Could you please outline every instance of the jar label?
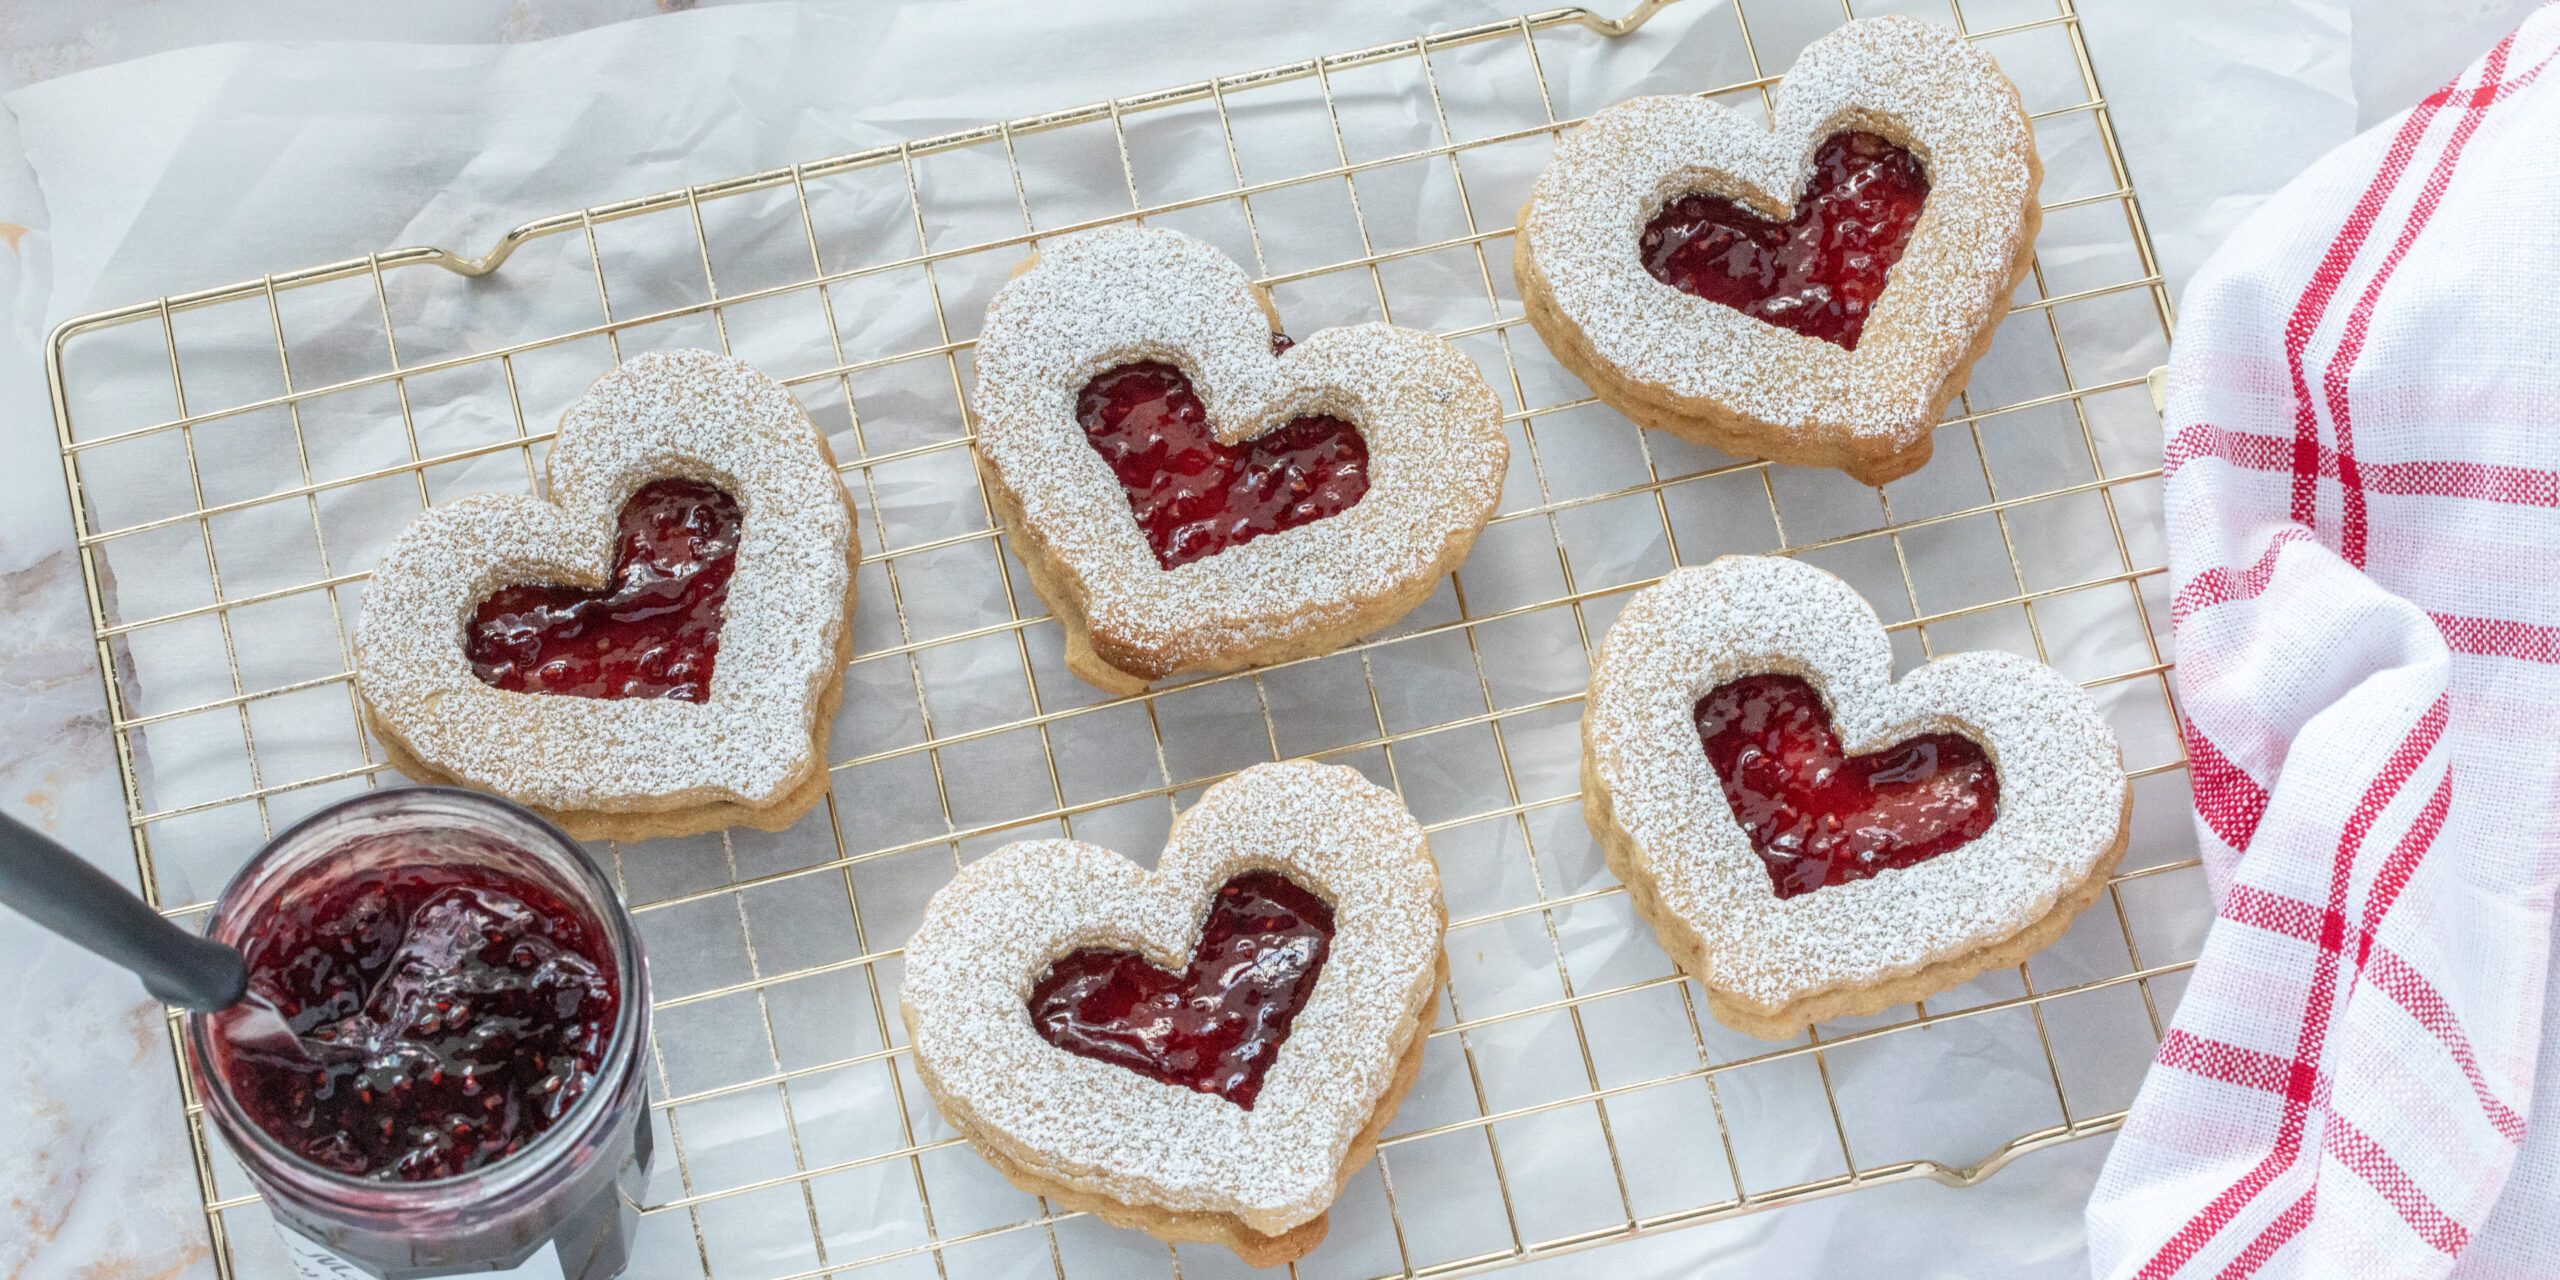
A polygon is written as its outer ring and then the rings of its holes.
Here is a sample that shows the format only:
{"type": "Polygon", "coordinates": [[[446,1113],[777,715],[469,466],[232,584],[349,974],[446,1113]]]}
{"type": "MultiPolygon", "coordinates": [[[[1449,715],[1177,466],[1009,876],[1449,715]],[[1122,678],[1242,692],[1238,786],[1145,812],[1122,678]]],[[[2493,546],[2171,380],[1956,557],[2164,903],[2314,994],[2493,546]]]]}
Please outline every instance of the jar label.
{"type": "MultiPolygon", "coordinates": [[[[278,1223],[276,1227],[298,1280],[378,1280],[378,1272],[339,1255],[298,1232],[278,1223]]],[[[555,1242],[548,1242],[515,1268],[504,1270],[470,1270],[454,1274],[466,1274],[480,1280],[566,1280],[555,1242]]]]}

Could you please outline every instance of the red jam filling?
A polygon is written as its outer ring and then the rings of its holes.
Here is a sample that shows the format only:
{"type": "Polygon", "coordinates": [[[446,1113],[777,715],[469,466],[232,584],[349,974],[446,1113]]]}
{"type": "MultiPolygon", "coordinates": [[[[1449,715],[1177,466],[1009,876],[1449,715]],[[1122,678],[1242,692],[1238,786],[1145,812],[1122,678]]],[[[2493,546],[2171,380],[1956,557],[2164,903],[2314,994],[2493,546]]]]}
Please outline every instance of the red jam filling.
{"type": "Polygon", "coordinates": [[[571,586],[532,584],[503,587],[480,603],[466,635],[466,653],[476,675],[488,685],[510,691],[601,698],[665,698],[699,703],[706,699],[718,650],[725,598],[734,567],[743,516],[735,499],[712,485],[682,478],[650,482],[631,497],[620,512],[617,548],[610,584],[600,591],[571,586]]]}
{"type": "Polygon", "coordinates": [[[591,1083],[614,1029],[619,1003],[615,963],[598,927],[547,888],[515,874],[475,863],[428,863],[323,877],[319,884],[290,886],[244,944],[252,995],[270,1001],[306,1045],[305,1061],[289,1061],[233,1041],[221,1048],[223,1076],[245,1113],[268,1135],[301,1158],[342,1174],[388,1182],[445,1178],[475,1170],[517,1151],[564,1116],[591,1083]]]}
{"type": "Polygon", "coordinates": [[[1984,750],[1969,738],[1948,732],[1920,735],[1868,755],[1844,755],[1821,695],[1805,680],[1784,675],[1754,675],[1721,684],[1695,705],[1695,719],[1704,750],[1743,829],[1766,864],[1778,897],[1785,898],[1925,861],[1983,835],[1995,818],[1999,791],[1997,776],[1984,750]]]}
{"type": "Polygon", "coordinates": [[[1069,1052],[1124,1067],[1157,1080],[1221,1096],[1249,1111],[1291,1025],[1311,995],[1334,932],[1334,911],[1314,894],[1274,871],[1253,871],[1230,879],[1216,894],[1197,949],[1186,972],[1169,972],[1130,952],[1084,948],[1056,960],[1034,986],[1027,1005],[1035,1028],[1045,1040],[1069,1052]]]}
{"type": "MultiPolygon", "coordinates": [[[[1367,490],[1367,443],[1354,425],[1332,416],[1303,415],[1250,440],[1229,445],[1214,438],[1203,405],[1184,373],[1174,365],[1150,361],[1119,366],[1094,378],[1080,392],[1076,413],[1089,441],[1121,481],[1129,503],[1161,566],[1170,570],[1267,534],[1295,528],[1346,510],[1360,500],[1367,490]]],[[[1274,334],[1274,353],[1286,349],[1288,338],[1274,334]]]]}
{"type": "Polygon", "coordinates": [[[1694,192],[1669,202],[1648,224],[1639,241],[1640,260],[1655,279],[1687,293],[1735,308],[1756,318],[1854,351],[1867,313],[1884,290],[1889,270],[1905,250],[1926,199],[1929,182],[1919,162],[1908,152],[1875,134],[1855,131],[1832,135],[1816,151],[1811,179],[1790,220],[1778,223],[1726,197],[1694,192]]]}

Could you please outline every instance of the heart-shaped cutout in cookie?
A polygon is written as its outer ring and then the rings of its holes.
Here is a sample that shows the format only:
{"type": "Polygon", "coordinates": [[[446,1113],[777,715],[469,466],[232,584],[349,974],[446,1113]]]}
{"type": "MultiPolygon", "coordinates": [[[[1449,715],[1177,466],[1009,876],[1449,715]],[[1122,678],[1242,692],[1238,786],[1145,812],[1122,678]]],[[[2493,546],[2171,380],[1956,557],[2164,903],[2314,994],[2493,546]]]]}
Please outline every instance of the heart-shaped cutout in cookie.
{"type": "MultiPolygon", "coordinates": [[[[1729,557],[1678,571],[1635,596],[1610,629],[1595,667],[1583,722],[1585,819],[1666,950],[1703,984],[1717,1018],[1750,1033],[1781,1039],[1825,1018],[1871,1013],[1932,994],[2049,945],[2101,891],[2123,850],[2130,793],[2113,733],[2085,692],[2048,666],[2000,651],[1942,656],[1894,680],[1892,647],[1874,611],[1847,584],[1813,567],[1778,557],[1729,557]],[[1792,891],[1754,841],[1755,812],[1732,801],[1716,760],[1715,693],[1769,692],[1778,676],[1815,694],[1812,707],[1765,698],[1756,710],[1735,706],[1745,736],[1790,718],[1798,729],[1826,708],[1842,757],[1917,770],[1894,750],[1956,738],[1996,771],[1996,790],[1957,785],[1933,798],[1967,811],[1935,836],[1974,834],[1899,865],[1855,866],[1856,834],[1821,847],[1852,858],[1852,866],[1790,865],[1821,880],[1792,891]]],[[[1768,761],[1766,782],[1784,784],[1787,762],[1768,761]]],[[[1958,784],[1975,775],[1962,768],[1941,777],[1958,784]]]]}
{"type": "Polygon", "coordinates": [[[1431,334],[1374,323],[1321,330],[1293,344],[1273,341],[1280,323],[1244,271],[1209,245],[1170,230],[1126,226],[1051,241],[992,301],[976,350],[976,446],[995,511],[1036,589],[1067,631],[1066,662],[1077,675],[1112,692],[1132,692],[1180,671],[1232,669],[1321,653],[1383,626],[1417,605],[1464,556],[1498,499],[1507,456],[1499,405],[1472,360],[1431,334]],[[1173,448],[1155,429],[1193,404],[1214,447],[1173,448]],[[1148,420],[1126,435],[1101,419],[1117,378],[1136,379],[1128,395],[1148,420]],[[1175,381],[1153,370],[1171,369],[1190,394],[1157,396],[1175,381]],[[1357,434],[1354,450],[1335,423],[1357,434]]]}
{"type": "Polygon", "coordinates": [[[1912,154],[1876,134],[1854,131],[1834,134],[1816,150],[1807,184],[1789,220],[1774,220],[1729,197],[1695,191],[1666,203],[1640,234],[1637,247],[1647,272],[1667,285],[1796,332],[1854,351],[1868,310],[1883,293],[1891,267],[1900,259],[1927,199],[1927,177],[1912,154]]]}
{"type": "Polygon", "coordinates": [[[1640,97],[1598,113],[1562,141],[1522,212],[1514,265],[1527,315],[1559,361],[1637,423],[1738,455],[1837,468],[1877,485],[1922,466],[1945,405],[1960,391],[2031,265],[2041,171],[2019,95],[1988,56],[1946,27],[1890,15],[1852,22],[1808,46],[1773,94],[1769,122],[1693,96],[1640,97]],[[1893,160],[1893,150],[1918,163],[1917,176],[1893,160]]]}
{"type": "Polygon", "coordinates": [[[1089,382],[1078,396],[1077,418],[1093,446],[1118,479],[1160,565],[1168,570],[1259,537],[1337,514],[1357,503],[1367,490],[1368,445],[1356,426],[1330,415],[1303,415],[1259,436],[1231,443],[1219,440],[1210,429],[1205,406],[1179,367],[1157,361],[1143,361],[1108,370],[1089,382]]]}
{"type": "Polygon", "coordinates": [[[1335,924],[1331,905],[1277,871],[1248,871],[1219,887],[1187,968],[1175,973],[1134,952],[1087,948],[1060,958],[1035,983],[1027,1003],[1041,1038],[1071,1053],[1128,1067],[1152,1078],[1220,1096],[1250,1111],[1264,1078],[1314,987],[1330,949],[1335,924]]]}
{"type": "Polygon", "coordinates": [[[466,634],[466,654],[483,683],[509,691],[607,698],[664,698],[702,702],[716,665],[728,583],[734,571],[742,514],[735,499],[715,486],[691,479],[651,481],[626,501],[619,515],[613,566],[607,586],[594,590],[559,584],[518,584],[500,588],[478,604],[466,634]]]}
{"type": "Polygon", "coordinates": [[[1819,692],[1800,677],[1762,674],[1738,677],[1714,688],[1695,705],[1700,742],[1741,827],[1767,868],[1776,892],[1783,898],[1922,862],[1977,838],[1989,828],[1997,812],[1998,775],[1980,745],[1956,732],[1925,733],[1861,754],[1845,751],[1819,692]]]}
{"type": "Polygon", "coordinates": [[[546,498],[477,494],[429,509],[400,533],[373,572],[356,635],[358,679],[369,722],[397,768],[415,779],[492,790],[542,811],[579,838],[640,838],[748,823],[780,830],[825,793],[825,739],[850,645],[854,563],[859,553],[849,504],[824,440],[789,391],[743,362],[701,350],[641,354],[604,375],[565,412],[548,456],[546,498]]]}
{"type": "Polygon", "coordinates": [[[934,897],[907,948],[901,1006],[919,1073],[947,1118],[1015,1185],[1167,1239],[1223,1242],[1259,1266],[1294,1258],[1322,1239],[1324,1210],[1373,1146],[1416,1071],[1432,1011],[1445,915],[1425,837],[1398,799],[1346,768],[1296,761],[1257,766],[1210,788],[1177,820],[1154,872],[1102,848],[1065,839],[1016,843],[969,864],[934,897]],[[1176,990],[1215,998],[1182,1020],[1213,1032],[1206,1059],[1186,1059],[1173,1043],[1110,1013],[1176,990]],[[1216,1085],[1244,1056],[1229,1051],[1248,1042],[1270,1051],[1249,1099],[1216,1085]],[[1106,989],[1139,968],[1155,971],[1146,992],[1106,989]],[[1319,964],[1312,948],[1319,906],[1332,917],[1319,964]],[[1299,1006],[1283,1020],[1256,1006],[1266,996],[1299,1006]]]}

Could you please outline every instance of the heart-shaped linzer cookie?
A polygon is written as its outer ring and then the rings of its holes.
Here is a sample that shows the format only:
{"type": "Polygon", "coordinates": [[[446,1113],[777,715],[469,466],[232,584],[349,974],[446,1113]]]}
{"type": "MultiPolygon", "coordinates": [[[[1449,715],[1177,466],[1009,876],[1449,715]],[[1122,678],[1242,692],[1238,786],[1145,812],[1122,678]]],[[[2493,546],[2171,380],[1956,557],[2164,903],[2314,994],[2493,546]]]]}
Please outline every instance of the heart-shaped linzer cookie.
{"type": "Polygon", "coordinates": [[[1635,596],[1609,631],[1592,679],[1583,724],[1585,818],[1667,951],[1704,985],[1717,1018],[1749,1033],[1780,1039],[1825,1018],[1871,1013],[1932,994],[2049,945],[2101,890],[2123,851],[2130,794],[2113,733],[2083,690],[2047,666],[1996,650],[1947,655],[1893,680],[1891,644],[1873,610],[1838,578],[1790,559],[1729,556],[1703,568],[1683,569],[1635,596]]]}
{"type": "Polygon", "coordinates": [[[1836,468],[1878,485],[1925,464],[1932,430],[1984,350],[2031,263],[2041,171],[2019,95],[1988,56],[1945,27],[1897,16],[1853,21],[1807,47],[1773,95],[1771,123],[1690,96],[1638,98],[1601,112],[1564,140],[1522,212],[1514,264],[1528,316],[1559,361],[1636,422],[1739,455],[1836,468]]]}
{"type": "Polygon", "coordinates": [[[700,350],[642,354],[602,377],[565,412],[547,461],[548,499],[476,494],[427,510],[396,538],[369,581],[356,637],[359,682],[371,727],[403,774],[492,790],[539,809],[580,838],[640,838],[744,823],[780,830],[823,794],[825,739],[849,646],[857,542],[849,506],[826,444],[790,392],[743,362],[700,350]]]}
{"type": "Polygon", "coordinates": [[[1036,588],[1067,631],[1067,665],[1088,682],[1125,693],[1181,671],[1230,669],[1322,653],[1401,617],[1462,559],[1498,499],[1507,456],[1498,403],[1472,361],[1433,335],[1374,323],[1322,330],[1293,345],[1275,340],[1279,322],[1243,270],[1208,245],[1173,231],[1117,227],[1051,242],[994,299],[976,349],[976,445],[997,514],[1036,588]]]}
{"type": "Polygon", "coordinates": [[[1153,873],[1110,851],[1066,839],[1016,843],[972,863],[935,896],[908,947],[901,1006],[920,1074],[947,1118],[1016,1185],[1166,1239],[1223,1242],[1258,1266],[1298,1257],[1322,1238],[1324,1212],[1349,1174],[1364,1162],[1418,1067],[1439,973],[1444,911],[1424,834],[1399,801],[1349,769],[1300,761],[1257,766],[1212,787],[1177,822],[1153,873]]]}

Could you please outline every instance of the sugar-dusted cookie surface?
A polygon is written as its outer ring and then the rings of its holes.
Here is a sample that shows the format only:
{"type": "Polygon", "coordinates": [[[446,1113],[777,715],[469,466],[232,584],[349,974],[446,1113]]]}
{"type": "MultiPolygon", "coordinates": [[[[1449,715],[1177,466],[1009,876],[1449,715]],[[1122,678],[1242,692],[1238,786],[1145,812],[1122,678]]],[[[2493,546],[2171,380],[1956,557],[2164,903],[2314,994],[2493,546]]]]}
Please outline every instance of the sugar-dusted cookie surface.
{"type": "Polygon", "coordinates": [[[1877,485],[1917,469],[1930,455],[1930,433],[1984,351],[2032,262],[2041,175],[2031,128],[2014,88],[1988,56],[1944,26],[1893,16],[1853,21],[1808,46],[1774,93],[1770,127],[1718,104],[1681,96],[1637,98],[1598,113],[1562,142],[1521,213],[1514,267],[1529,318],[1558,360],[1633,421],[1736,455],[1836,468],[1877,485]],[[1826,139],[1851,131],[1874,134],[1918,159],[1927,176],[1926,204],[1849,349],[1680,290],[1648,273],[1638,242],[1665,205],[1693,192],[1721,196],[1784,220],[1804,193],[1826,139]]]}
{"type": "Polygon", "coordinates": [[[1296,1259],[1323,1238],[1326,1210],[1349,1175],[1370,1158],[1381,1130],[1417,1074],[1441,971],[1445,909],[1423,832],[1397,799],[1348,768],[1296,761],[1256,766],[1210,788],[1179,818],[1153,873],[1108,850],[1066,839],[1015,843],[970,864],[934,898],[907,949],[901,1008],[920,1074],[946,1117],[1015,1185],[1167,1240],[1225,1243],[1257,1267],[1296,1259]],[[1028,1005],[1060,960],[1090,947],[1133,954],[1161,970],[1181,971],[1204,941],[1221,889],[1239,876],[1272,871],[1320,899],[1331,911],[1330,946],[1247,1107],[1222,1094],[1067,1050],[1041,1034],[1028,1005]]]}
{"type": "Polygon", "coordinates": [[[491,790],[537,809],[580,838],[638,839],[743,824],[781,830],[825,793],[825,743],[850,645],[858,541],[848,500],[825,441],[789,391],[743,362],[703,350],[641,354],[603,376],[565,412],[547,460],[547,499],[475,494],[427,510],[396,538],[369,580],[356,636],[358,680],[370,726],[400,771],[415,779],[491,790]],[[466,648],[476,610],[497,591],[530,583],[599,590],[616,567],[618,517],[636,492],[662,480],[694,481],[726,493],[741,513],[710,678],[697,702],[665,697],[602,697],[509,691],[484,682],[466,648]]]}
{"type": "Polygon", "coordinates": [[[2103,889],[2125,846],[2130,793],[2114,735],[2084,691],[2050,667],[2001,651],[1966,652],[1939,658],[1894,681],[1889,640],[1871,607],[1842,581],[1808,565],[1777,557],[1724,557],[1703,568],[1685,568],[1636,595],[1609,631],[1593,675],[1583,722],[1585,819],[1666,950],[1705,987],[1713,1013],[1730,1027],[1777,1039],[1829,1018],[1867,1014],[1939,992],[2049,945],[2103,889]],[[1978,836],[1923,860],[1781,896],[1770,858],[1753,842],[1702,742],[1700,701],[1732,680],[1763,675],[1797,676],[1818,690],[1841,747],[1862,756],[1929,734],[1956,734],[1982,748],[1997,771],[1997,814],[1978,836]]]}
{"type": "MultiPolygon", "coordinates": [[[[1068,634],[1067,665],[1097,687],[1127,693],[1179,672],[1231,669],[1323,653],[1403,616],[1461,561],[1498,500],[1508,454],[1497,401],[1472,361],[1435,335],[1373,323],[1317,331],[1275,355],[1277,319],[1243,270],[1207,244],[1168,229],[1113,228],[1052,241],[994,299],[976,349],[976,449],[1006,539],[1068,634]],[[1099,376],[1144,363],[1178,374],[1203,408],[1216,453],[1291,430],[1304,418],[1329,418],[1355,427],[1365,450],[1365,491],[1346,507],[1172,565],[1139,522],[1130,490],[1090,437],[1079,405],[1099,376]]],[[[1304,481],[1272,468],[1275,485],[1304,481]]]]}

